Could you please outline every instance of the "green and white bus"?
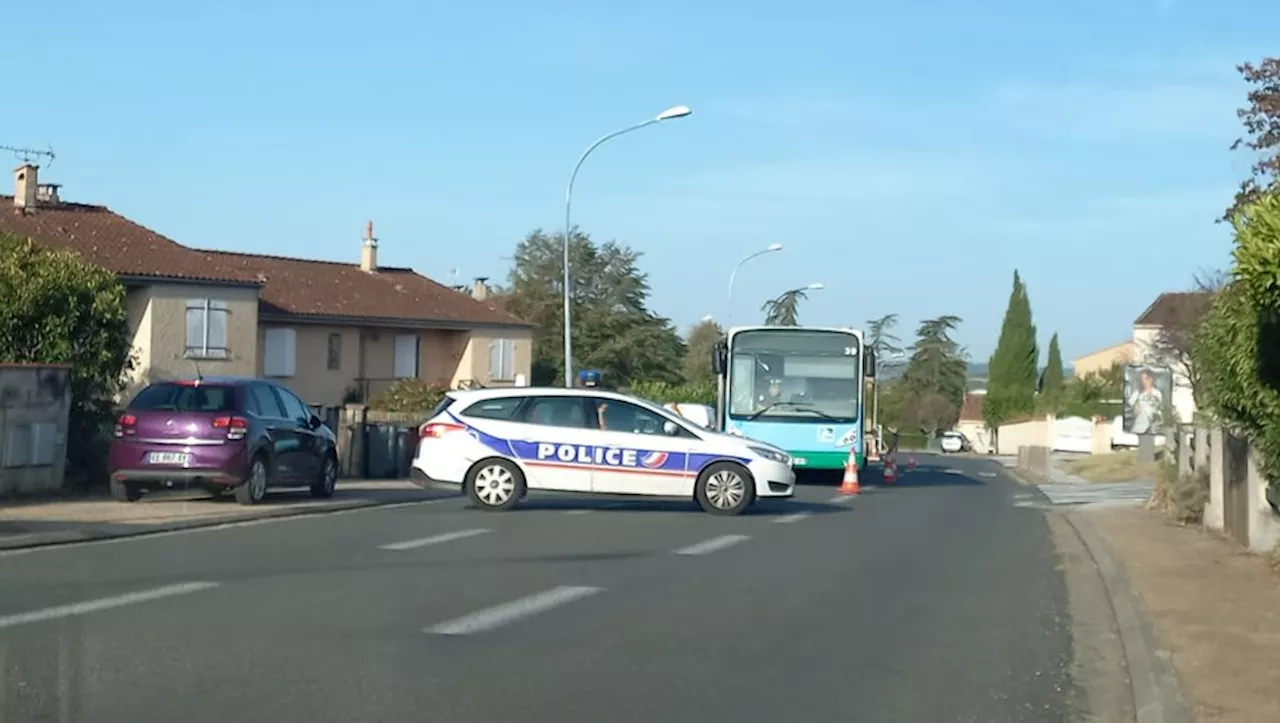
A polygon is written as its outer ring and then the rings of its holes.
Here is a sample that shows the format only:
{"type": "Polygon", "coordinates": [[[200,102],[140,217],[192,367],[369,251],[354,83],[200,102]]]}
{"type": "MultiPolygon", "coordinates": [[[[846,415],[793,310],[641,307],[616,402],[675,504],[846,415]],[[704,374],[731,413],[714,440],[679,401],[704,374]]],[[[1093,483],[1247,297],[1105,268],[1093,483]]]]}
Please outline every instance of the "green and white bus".
{"type": "Polygon", "coordinates": [[[851,328],[753,326],[732,328],[717,346],[713,358],[713,368],[720,377],[720,397],[717,410],[717,429],[766,442],[789,452],[795,469],[840,470],[853,450],[860,470],[866,466],[864,407],[866,380],[875,377],[874,351],[865,349],[862,331],[851,328]]]}

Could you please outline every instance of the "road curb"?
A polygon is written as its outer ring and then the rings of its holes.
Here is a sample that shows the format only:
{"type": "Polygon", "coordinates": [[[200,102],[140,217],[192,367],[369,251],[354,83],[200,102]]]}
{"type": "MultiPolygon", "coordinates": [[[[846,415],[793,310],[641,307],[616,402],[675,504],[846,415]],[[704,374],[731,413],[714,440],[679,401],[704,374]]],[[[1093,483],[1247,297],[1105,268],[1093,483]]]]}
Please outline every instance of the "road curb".
{"type": "Polygon", "coordinates": [[[96,530],[48,539],[7,543],[0,538],[0,555],[25,551],[158,535],[170,533],[292,518],[316,517],[357,510],[400,505],[414,505],[440,501],[448,498],[428,497],[420,500],[411,499],[359,500],[325,507],[291,508],[226,517],[185,520],[142,525],[137,525],[138,529],[96,530]]]}
{"type": "Polygon", "coordinates": [[[1194,719],[1181,693],[1176,672],[1166,658],[1157,654],[1154,629],[1133,593],[1126,571],[1113,557],[1108,546],[1085,516],[1073,511],[1065,511],[1061,514],[1082,541],[1093,560],[1104,585],[1117,625],[1126,661],[1134,700],[1135,719],[1137,723],[1192,723],[1194,719]]]}

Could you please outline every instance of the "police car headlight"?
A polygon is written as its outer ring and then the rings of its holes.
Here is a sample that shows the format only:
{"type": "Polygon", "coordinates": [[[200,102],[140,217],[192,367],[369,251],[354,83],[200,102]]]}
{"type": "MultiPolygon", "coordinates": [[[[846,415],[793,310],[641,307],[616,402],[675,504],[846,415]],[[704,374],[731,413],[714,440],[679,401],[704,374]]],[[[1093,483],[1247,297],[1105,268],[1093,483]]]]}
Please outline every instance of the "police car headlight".
{"type": "Polygon", "coordinates": [[[779,463],[786,464],[790,461],[788,455],[782,453],[771,449],[755,446],[748,447],[752,452],[761,457],[779,463]]]}

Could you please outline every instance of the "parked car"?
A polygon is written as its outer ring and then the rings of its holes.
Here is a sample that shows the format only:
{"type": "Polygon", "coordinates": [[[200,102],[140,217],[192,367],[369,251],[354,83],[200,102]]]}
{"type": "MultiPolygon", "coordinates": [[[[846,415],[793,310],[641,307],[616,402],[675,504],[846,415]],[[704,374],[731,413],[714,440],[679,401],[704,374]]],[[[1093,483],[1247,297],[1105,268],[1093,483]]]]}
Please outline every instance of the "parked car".
{"type": "Polygon", "coordinates": [[[943,452],[948,453],[957,453],[972,450],[972,446],[966,436],[958,431],[953,430],[944,432],[940,436],[940,445],[943,452]]]}
{"type": "Polygon", "coordinates": [[[338,472],[335,435],[291,390],[271,380],[225,377],[204,377],[154,383],[139,391],[117,420],[109,458],[110,493],[119,501],[133,502],[147,491],[176,488],[197,488],[220,494],[231,490],[240,504],[250,505],[260,503],[269,487],[309,487],[313,497],[326,498],[334,494],[338,472]]]}
{"type": "Polygon", "coordinates": [[[460,487],[476,508],[495,511],[512,509],[530,490],[665,497],[694,500],[704,511],[716,515],[739,515],[761,498],[785,498],[794,496],[795,476],[788,454],[763,442],[710,431],[660,406],[635,397],[599,389],[509,388],[449,392],[422,427],[411,478],[423,487],[432,484],[460,487]]]}

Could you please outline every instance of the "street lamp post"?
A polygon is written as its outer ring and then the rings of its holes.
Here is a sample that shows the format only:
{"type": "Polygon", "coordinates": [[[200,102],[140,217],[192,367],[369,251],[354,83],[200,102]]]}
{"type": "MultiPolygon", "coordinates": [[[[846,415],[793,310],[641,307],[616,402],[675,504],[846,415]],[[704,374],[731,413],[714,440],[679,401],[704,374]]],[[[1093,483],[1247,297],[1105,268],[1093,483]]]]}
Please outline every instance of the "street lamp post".
{"type": "Polygon", "coordinates": [[[634,125],[614,131],[603,136],[590,145],[582,154],[575,165],[567,186],[565,204],[565,224],[563,244],[563,294],[565,381],[565,387],[570,389],[573,385],[572,355],[570,263],[571,202],[574,183],[577,173],[588,156],[603,143],[615,137],[667,120],[685,117],[693,113],[688,106],[681,105],[669,108],[655,117],[634,125]]]}
{"type": "Polygon", "coordinates": [[[764,249],[755,252],[746,256],[738,262],[733,269],[730,276],[728,290],[728,306],[726,318],[726,330],[731,327],[733,292],[736,276],[740,268],[747,262],[753,259],[768,253],[779,251],[783,249],[782,244],[774,243],[764,249]]]}

